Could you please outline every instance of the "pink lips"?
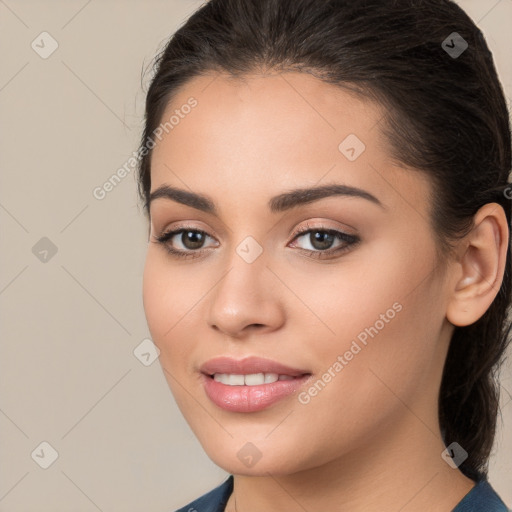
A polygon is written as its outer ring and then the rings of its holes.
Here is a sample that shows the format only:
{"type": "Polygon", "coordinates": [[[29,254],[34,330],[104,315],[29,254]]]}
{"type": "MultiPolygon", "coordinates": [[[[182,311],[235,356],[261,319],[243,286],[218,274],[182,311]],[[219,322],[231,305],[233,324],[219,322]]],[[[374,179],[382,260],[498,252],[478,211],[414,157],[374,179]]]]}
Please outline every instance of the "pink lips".
{"type": "Polygon", "coordinates": [[[217,373],[244,374],[265,373],[276,373],[280,375],[289,375],[294,377],[310,373],[306,370],[303,370],[290,367],[271,360],[257,357],[250,357],[240,360],[227,357],[218,357],[209,360],[200,367],[200,372],[210,375],[217,373]]]}
{"type": "Polygon", "coordinates": [[[251,357],[241,360],[237,360],[226,357],[220,357],[209,360],[201,366],[202,378],[206,394],[217,406],[232,412],[257,412],[294,393],[308,380],[311,375],[308,371],[290,367],[271,360],[255,357],[251,357]],[[213,379],[214,373],[240,374],[273,373],[280,375],[287,375],[295,377],[291,380],[284,380],[253,386],[241,385],[233,386],[220,383],[213,379]]]}

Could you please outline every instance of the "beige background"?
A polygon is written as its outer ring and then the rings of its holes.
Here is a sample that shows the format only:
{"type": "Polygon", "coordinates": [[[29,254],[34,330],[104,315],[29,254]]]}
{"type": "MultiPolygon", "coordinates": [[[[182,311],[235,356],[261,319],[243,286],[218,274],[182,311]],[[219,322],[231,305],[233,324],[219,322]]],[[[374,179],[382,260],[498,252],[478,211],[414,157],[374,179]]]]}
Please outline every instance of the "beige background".
{"type": "MultiPolygon", "coordinates": [[[[2,120],[0,139],[0,217],[2,236],[0,279],[1,332],[0,375],[0,511],[69,512],[172,511],[222,482],[226,473],[210,461],[180,415],[157,362],[145,367],[132,353],[148,334],[142,306],[141,283],[146,243],[145,220],[138,206],[133,171],[101,201],[94,198],[93,189],[103,184],[136,150],[142,123],[141,71],[168,37],[201,2],[192,0],[112,1],[43,1],[0,0],[0,115],[2,120]],[[30,47],[33,40],[39,43],[38,52],[51,50],[51,40],[37,37],[45,30],[59,43],[56,51],[45,60],[30,47]],[[60,455],[47,470],[35,463],[50,460],[50,449],[38,446],[46,440],[60,455]],[[45,236],[58,248],[54,256],[45,245],[32,247],[45,236]]],[[[512,0],[460,0],[461,4],[481,27],[496,58],[499,72],[508,97],[512,97],[512,0]]],[[[503,374],[502,421],[489,478],[508,505],[512,506],[512,373],[510,365],[503,374]]]]}

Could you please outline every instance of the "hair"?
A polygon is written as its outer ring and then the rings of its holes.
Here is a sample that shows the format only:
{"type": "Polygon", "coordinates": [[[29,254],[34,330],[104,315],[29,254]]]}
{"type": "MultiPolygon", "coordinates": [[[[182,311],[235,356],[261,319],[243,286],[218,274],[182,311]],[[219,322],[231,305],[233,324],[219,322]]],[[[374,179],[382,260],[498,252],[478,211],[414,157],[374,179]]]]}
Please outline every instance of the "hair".
{"type": "MultiPolygon", "coordinates": [[[[476,211],[486,203],[495,202],[504,208],[510,233],[511,205],[506,191],[511,165],[511,135],[508,109],[490,51],[481,32],[462,9],[450,0],[211,0],[198,9],[171,37],[154,61],[154,72],[146,97],[145,126],[139,152],[138,185],[145,212],[149,216],[151,152],[147,147],[160,123],[165,109],[181,89],[193,78],[214,73],[222,73],[234,78],[270,71],[308,73],[323,81],[352,91],[385,107],[385,117],[378,123],[390,146],[391,157],[401,164],[427,174],[433,185],[431,223],[439,254],[448,255],[454,242],[471,231],[476,211]],[[449,55],[445,40],[453,47],[453,32],[457,32],[467,42],[468,48],[459,56],[449,55]]],[[[469,454],[459,468],[463,474],[475,480],[488,476],[488,461],[494,442],[499,401],[498,372],[509,341],[512,326],[508,314],[511,303],[511,250],[508,246],[504,278],[496,298],[480,319],[472,324],[454,329],[443,371],[438,400],[439,422],[445,445],[456,440],[469,454]]]]}

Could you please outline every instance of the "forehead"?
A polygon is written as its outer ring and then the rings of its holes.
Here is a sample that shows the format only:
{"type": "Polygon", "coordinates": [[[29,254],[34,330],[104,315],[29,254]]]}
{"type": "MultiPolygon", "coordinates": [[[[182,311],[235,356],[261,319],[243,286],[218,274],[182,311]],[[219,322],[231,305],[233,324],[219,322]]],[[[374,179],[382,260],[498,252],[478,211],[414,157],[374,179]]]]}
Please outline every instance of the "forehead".
{"type": "Polygon", "coordinates": [[[416,200],[424,198],[425,190],[421,174],[397,167],[390,160],[388,146],[378,125],[386,113],[383,107],[350,91],[322,81],[308,74],[295,72],[269,75],[251,75],[240,79],[217,74],[196,77],[183,86],[168,105],[162,118],[162,124],[174,117],[173,127],[165,131],[153,151],[151,177],[153,191],[164,182],[219,197],[224,189],[240,192],[240,201],[251,195],[273,195],[285,188],[319,184],[323,180],[336,181],[378,193],[383,201],[396,199],[396,194],[412,192],[399,188],[423,187],[416,200]]]}
{"type": "MultiPolygon", "coordinates": [[[[161,118],[163,124],[175,114],[181,114],[179,124],[173,127],[173,134],[179,136],[181,132],[187,132],[186,125],[194,124],[194,130],[201,124],[203,128],[201,135],[207,130],[212,138],[216,131],[231,132],[236,135],[239,143],[243,134],[261,139],[265,135],[274,136],[285,128],[289,138],[308,135],[312,137],[317,133],[329,133],[338,137],[348,130],[357,131],[362,136],[366,135],[383,116],[385,111],[380,105],[347,89],[326,83],[307,73],[289,72],[269,75],[251,75],[238,78],[218,73],[193,78],[178,90],[161,118]],[[190,112],[187,105],[193,97],[196,105],[190,112]],[[300,116],[301,123],[295,123],[300,116]],[[186,111],[183,116],[180,110],[186,111]],[[186,118],[192,119],[185,123],[186,118]]],[[[379,135],[377,130],[372,136],[379,135]]]]}
{"type": "Polygon", "coordinates": [[[364,100],[352,93],[321,81],[313,76],[303,73],[284,73],[269,75],[250,75],[240,79],[218,74],[196,77],[183,86],[168,105],[161,119],[162,136],[153,152],[153,162],[172,157],[172,161],[176,163],[185,159],[196,162],[208,154],[210,163],[229,164],[231,170],[239,166],[257,165],[261,168],[283,164],[283,160],[308,162],[312,160],[316,163],[321,154],[332,161],[340,157],[339,144],[350,135],[355,135],[367,149],[375,150],[382,145],[376,125],[385,112],[377,105],[364,100]]]}

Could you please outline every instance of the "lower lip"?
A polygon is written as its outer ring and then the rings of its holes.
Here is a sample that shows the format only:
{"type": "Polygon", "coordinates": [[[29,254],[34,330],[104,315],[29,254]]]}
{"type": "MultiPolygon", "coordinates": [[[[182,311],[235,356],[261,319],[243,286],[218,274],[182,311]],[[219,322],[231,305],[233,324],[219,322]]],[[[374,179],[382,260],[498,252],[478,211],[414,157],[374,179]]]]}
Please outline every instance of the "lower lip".
{"type": "Polygon", "coordinates": [[[295,393],[308,379],[311,375],[305,375],[289,380],[275,381],[277,382],[251,386],[236,386],[226,385],[216,381],[208,375],[202,374],[205,391],[210,400],[219,407],[225,410],[233,412],[256,412],[264,409],[284,398],[295,393]]]}

